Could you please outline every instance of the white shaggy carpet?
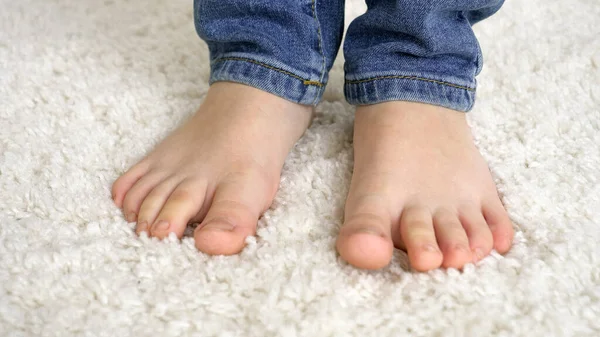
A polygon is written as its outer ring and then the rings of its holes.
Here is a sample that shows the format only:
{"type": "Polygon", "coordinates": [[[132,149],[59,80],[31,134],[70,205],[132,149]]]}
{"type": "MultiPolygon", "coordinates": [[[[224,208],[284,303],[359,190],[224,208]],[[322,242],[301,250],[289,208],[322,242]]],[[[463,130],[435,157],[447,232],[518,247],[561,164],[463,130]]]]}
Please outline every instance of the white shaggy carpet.
{"type": "MultiPolygon", "coordinates": [[[[0,0],[0,336],[600,336],[600,14],[598,0],[509,0],[500,13],[476,27],[486,59],[476,109],[469,115],[477,142],[490,165],[517,231],[514,248],[504,257],[495,254],[461,272],[454,270],[413,273],[407,267],[405,254],[396,252],[392,266],[377,272],[358,271],[339,260],[333,249],[351,172],[352,107],[343,102],[341,62],[336,64],[333,79],[313,125],[289,156],[275,203],[260,222],[258,233],[238,257],[209,257],[197,252],[190,238],[165,242],[136,237],[110,199],[109,185],[125,170],[196,109],[207,90],[208,63],[206,49],[194,32],[191,0],[122,1],[62,0],[0,0]]],[[[365,6],[357,0],[348,0],[348,20],[362,12],[365,6]]]]}

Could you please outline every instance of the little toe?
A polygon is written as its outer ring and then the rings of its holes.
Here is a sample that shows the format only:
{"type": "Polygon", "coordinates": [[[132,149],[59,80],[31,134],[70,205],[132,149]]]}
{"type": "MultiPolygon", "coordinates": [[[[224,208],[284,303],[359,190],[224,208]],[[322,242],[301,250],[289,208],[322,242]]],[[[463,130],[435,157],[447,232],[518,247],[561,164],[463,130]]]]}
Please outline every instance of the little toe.
{"type": "Polygon", "coordinates": [[[337,251],[345,261],[358,268],[370,270],[374,270],[382,268],[388,265],[391,260],[393,252],[393,243],[390,237],[390,222],[389,217],[382,214],[368,213],[355,213],[348,217],[340,231],[336,244],[337,251]]]}
{"type": "Polygon", "coordinates": [[[492,234],[494,242],[493,246],[499,253],[504,254],[511,248],[514,235],[514,230],[508,214],[499,199],[484,203],[483,208],[483,215],[492,234]]]}
{"type": "Polygon", "coordinates": [[[122,208],[124,198],[127,193],[134,185],[137,181],[147,173],[149,168],[145,161],[142,161],[132,167],[126,172],[122,175],[113,183],[111,191],[113,200],[117,206],[117,207],[122,208]]]}
{"type": "Polygon", "coordinates": [[[138,235],[143,231],[149,232],[149,225],[154,223],[156,218],[171,194],[180,182],[177,178],[171,177],[159,184],[146,196],[141,205],[138,213],[137,220],[136,232],[138,235]]]}
{"type": "Polygon", "coordinates": [[[442,266],[446,268],[455,268],[460,269],[466,264],[473,261],[473,255],[469,247],[469,241],[465,230],[460,222],[457,214],[446,210],[438,210],[433,217],[433,223],[438,243],[444,255],[442,266]]]}
{"type": "Polygon", "coordinates": [[[267,204],[265,189],[260,180],[247,177],[242,177],[223,182],[218,186],[207,214],[203,221],[196,229],[194,235],[196,246],[202,252],[212,255],[231,255],[239,253],[245,247],[245,239],[255,233],[258,219],[267,204]]]}
{"type": "Polygon", "coordinates": [[[490,230],[480,209],[473,207],[466,207],[460,211],[459,219],[467,235],[469,242],[469,246],[473,255],[473,261],[476,262],[488,255],[493,247],[493,238],[490,230]]]}
{"type": "Polygon", "coordinates": [[[427,209],[420,207],[409,207],[403,210],[400,222],[400,232],[401,240],[407,252],[411,266],[418,271],[426,271],[438,268],[442,265],[443,260],[443,256],[437,243],[431,214],[427,209]]]}
{"type": "Polygon", "coordinates": [[[124,198],[122,204],[122,210],[125,217],[128,222],[132,222],[137,221],[137,215],[143,201],[150,192],[165,179],[165,174],[151,172],[142,177],[129,189],[124,198]]]}
{"type": "Polygon", "coordinates": [[[155,237],[161,239],[167,236],[171,233],[175,233],[178,238],[181,238],[189,221],[194,215],[198,213],[202,206],[205,199],[206,191],[206,184],[201,181],[184,180],[176,186],[162,207],[159,213],[154,220],[150,228],[150,234],[155,237]]]}

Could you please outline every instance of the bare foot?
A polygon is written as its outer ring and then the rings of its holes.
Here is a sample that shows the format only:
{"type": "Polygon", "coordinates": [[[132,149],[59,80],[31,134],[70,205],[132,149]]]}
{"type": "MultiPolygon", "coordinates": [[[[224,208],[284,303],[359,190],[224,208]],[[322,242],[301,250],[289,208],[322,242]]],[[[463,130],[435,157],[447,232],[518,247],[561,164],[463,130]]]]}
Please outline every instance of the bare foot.
{"type": "Polygon", "coordinates": [[[130,169],[113,184],[113,198],[117,206],[121,207],[128,221],[137,221],[136,232],[147,231],[151,237],[165,238],[169,233],[174,233],[180,238],[183,234],[187,224],[191,222],[201,222],[194,234],[197,248],[205,253],[217,255],[228,255],[240,252],[245,245],[245,238],[255,233],[257,221],[261,215],[271,204],[277,190],[284,161],[291,148],[307,128],[312,117],[312,108],[292,103],[269,93],[241,84],[219,82],[211,86],[206,99],[197,113],[156,147],[149,155],[130,169]]]}
{"type": "Polygon", "coordinates": [[[345,210],[345,222],[338,237],[337,248],[342,258],[358,268],[379,269],[389,264],[394,246],[406,250],[412,267],[420,272],[442,267],[462,268],[467,263],[479,260],[489,254],[493,247],[501,254],[509,250],[513,236],[512,224],[501,202],[487,165],[473,143],[465,114],[435,106],[408,102],[388,102],[356,108],[354,145],[355,157],[354,172],[345,210]]]}

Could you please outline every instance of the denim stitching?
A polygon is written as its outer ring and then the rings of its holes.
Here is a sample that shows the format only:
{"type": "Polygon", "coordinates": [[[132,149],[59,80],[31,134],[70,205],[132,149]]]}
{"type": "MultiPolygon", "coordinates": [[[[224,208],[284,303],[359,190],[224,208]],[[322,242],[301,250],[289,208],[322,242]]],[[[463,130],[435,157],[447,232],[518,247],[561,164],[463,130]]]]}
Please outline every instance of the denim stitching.
{"type": "Polygon", "coordinates": [[[322,68],[321,75],[319,81],[321,83],[323,79],[325,74],[326,62],[326,58],[324,54],[322,42],[322,34],[319,21],[318,20],[316,12],[316,0],[311,0],[312,4],[311,8],[312,10],[313,17],[315,21],[317,28],[317,36],[319,47],[319,53],[320,53],[323,60],[322,64],[322,68]]]}
{"type": "Polygon", "coordinates": [[[391,75],[389,76],[383,76],[370,78],[359,80],[346,80],[346,84],[358,84],[377,80],[388,79],[405,79],[416,80],[434,83],[448,86],[469,91],[476,91],[476,89],[464,86],[462,86],[447,82],[412,76],[391,75]]]}
{"type": "Polygon", "coordinates": [[[323,83],[316,81],[306,80],[301,77],[296,75],[292,73],[279,68],[274,67],[269,65],[255,60],[239,57],[223,57],[213,61],[213,64],[230,60],[237,61],[242,61],[252,63],[279,72],[297,79],[302,81],[304,85],[310,86],[311,85],[322,87],[323,83]]]}

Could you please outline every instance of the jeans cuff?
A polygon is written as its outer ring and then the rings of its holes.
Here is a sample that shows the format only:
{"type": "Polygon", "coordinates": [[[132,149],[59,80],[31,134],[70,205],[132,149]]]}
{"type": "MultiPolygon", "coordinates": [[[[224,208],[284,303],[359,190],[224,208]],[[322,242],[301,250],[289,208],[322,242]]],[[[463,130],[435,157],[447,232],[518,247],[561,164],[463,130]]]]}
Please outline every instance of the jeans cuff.
{"type": "Polygon", "coordinates": [[[347,100],[350,104],[357,105],[367,105],[390,101],[407,101],[430,104],[465,112],[469,111],[474,106],[475,96],[475,81],[473,78],[472,83],[461,83],[458,80],[448,81],[423,76],[401,75],[387,75],[361,79],[352,79],[347,76],[344,88],[344,92],[347,100]]]}
{"type": "Polygon", "coordinates": [[[211,61],[211,67],[210,84],[220,81],[226,81],[239,83],[248,85],[273,94],[295,103],[306,105],[316,105],[320,100],[323,94],[325,87],[325,83],[317,81],[310,80],[296,73],[268,63],[250,58],[234,56],[236,57],[221,57],[211,61]]]}

